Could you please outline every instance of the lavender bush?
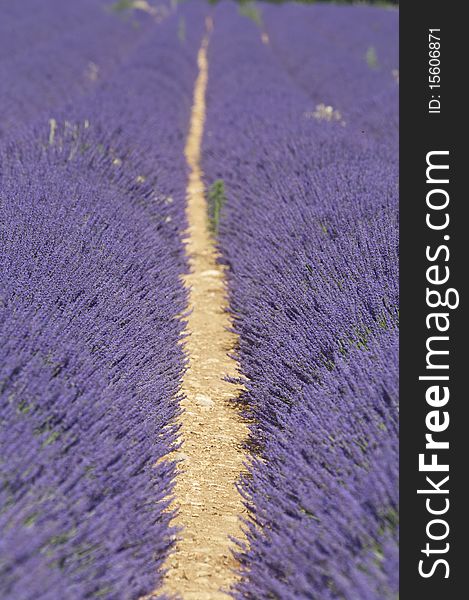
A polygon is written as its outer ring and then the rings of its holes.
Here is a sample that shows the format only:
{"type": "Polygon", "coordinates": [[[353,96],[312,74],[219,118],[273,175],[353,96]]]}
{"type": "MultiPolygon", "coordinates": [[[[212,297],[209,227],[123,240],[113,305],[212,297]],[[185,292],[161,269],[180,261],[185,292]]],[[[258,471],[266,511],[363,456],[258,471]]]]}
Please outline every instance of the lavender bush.
{"type": "Polygon", "coordinates": [[[240,598],[383,600],[397,597],[398,486],[397,481],[398,248],[397,181],[397,84],[392,71],[396,65],[397,22],[395,12],[353,7],[262,7],[262,27],[242,18],[232,6],[220,5],[215,12],[216,25],[210,48],[208,114],[203,156],[207,184],[224,180],[226,195],[219,226],[219,242],[224,262],[229,266],[230,299],[240,343],[238,355],[248,388],[241,400],[252,421],[250,447],[256,458],[240,487],[253,516],[247,525],[249,545],[240,552],[242,578],[234,595],[240,598]],[[374,47],[379,66],[369,66],[367,48],[374,47]],[[262,43],[262,28],[269,37],[269,44],[262,43]]]}
{"type": "MultiPolygon", "coordinates": [[[[109,598],[136,599],[155,590],[161,579],[161,567],[175,536],[169,526],[168,496],[171,492],[175,465],[160,460],[174,443],[177,393],[184,361],[180,347],[181,324],[176,315],[185,308],[185,296],[179,278],[186,266],[180,237],[185,225],[184,210],[187,175],[183,152],[196,73],[196,54],[202,34],[203,21],[200,7],[185,8],[190,25],[184,45],[177,38],[177,17],[129,35],[140,39],[88,90],[72,84],[65,99],[54,83],[41,80],[50,68],[34,56],[17,58],[35,72],[33,81],[19,75],[6,59],[2,64],[12,82],[39,97],[25,127],[17,120],[21,107],[6,105],[10,121],[0,148],[0,334],[0,484],[0,596],[6,600],[109,598]]],[[[76,53],[63,45],[62,34],[50,41],[36,33],[37,45],[46,44],[45,57],[54,51],[64,87],[69,84],[63,74],[74,64],[80,72],[87,38],[92,38],[93,51],[108,56],[113,33],[126,25],[113,14],[105,12],[82,38],[76,53]]],[[[45,9],[41,26],[47,30],[50,14],[45,9]]],[[[84,32],[77,29],[68,34],[78,42],[84,32]]],[[[77,14],[76,2],[60,14],[77,14]]],[[[32,27],[32,20],[25,17],[17,27],[32,27]]],[[[13,59],[22,53],[16,47],[13,59]]]]}

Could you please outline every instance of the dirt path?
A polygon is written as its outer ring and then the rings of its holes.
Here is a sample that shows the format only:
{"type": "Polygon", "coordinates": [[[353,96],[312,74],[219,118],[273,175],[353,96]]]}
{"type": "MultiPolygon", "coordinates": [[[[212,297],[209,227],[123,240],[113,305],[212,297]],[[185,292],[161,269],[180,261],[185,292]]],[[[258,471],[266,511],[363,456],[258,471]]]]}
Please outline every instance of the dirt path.
{"type": "Polygon", "coordinates": [[[228,402],[240,391],[237,387],[223,380],[225,375],[236,376],[237,370],[235,361],[229,357],[236,343],[235,335],[227,331],[231,321],[226,312],[227,303],[224,271],[216,261],[217,254],[208,227],[207,210],[200,161],[201,146],[205,117],[205,99],[208,74],[207,52],[212,22],[207,20],[207,32],[198,54],[199,75],[196,81],[189,134],[185,151],[190,173],[187,195],[188,240],[187,251],[190,261],[191,272],[184,280],[190,292],[189,307],[192,311],[187,321],[186,330],[190,335],[184,344],[189,360],[189,367],[184,377],[182,389],[185,399],[182,403],[183,412],[180,418],[183,446],[177,458],[182,458],[174,492],[179,513],[173,524],[184,528],[174,554],[168,560],[168,572],[163,590],[168,593],[179,594],[185,600],[217,600],[229,597],[221,590],[229,588],[235,579],[232,569],[236,566],[230,550],[233,546],[228,537],[243,538],[238,517],[246,512],[235,486],[243,467],[245,455],[241,446],[248,433],[235,408],[228,402]]]}

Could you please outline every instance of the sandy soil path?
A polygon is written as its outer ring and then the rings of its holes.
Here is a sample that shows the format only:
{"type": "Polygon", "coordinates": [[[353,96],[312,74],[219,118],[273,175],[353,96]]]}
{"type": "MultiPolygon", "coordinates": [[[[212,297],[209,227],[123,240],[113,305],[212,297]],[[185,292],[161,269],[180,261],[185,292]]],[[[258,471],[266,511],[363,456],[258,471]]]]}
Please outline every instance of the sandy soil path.
{"type": "Polygon", "coordinates": [[[208,75],[207,50],[213,23],[207,19],[207,32],[198,55],[199,74],[195,86],[190,128],[185,152],[190,171],[187,193],[187,216],[189,224],[187,246],[191,273],[185,277],[185,284],[190,291],[189,306],[191,313],[187,320],[186,331],[190,334],[184,343],[189,360],[189,367],[184,377],[182,389],[185,399],[182,403],[183,412],[180,418],[182,447],[178,455],[181,460],[174,492],[179,513],[173,523],[183,528],[175,553],[168,559],[168,571],[163,591],[179,595],[185,600],[215,600],[228,598],[225,591],[235,580],[233,569],[236,565],[230,549],[234,547],[228,536],[243,538],[238,517],[247,514],[235,485],[243,469],[243,462],[246,458],[242,445],[248,434],[247,427],[230,401],[240,389],[224,380],[224,376],[237,376],[237,363],[228,356],[233,350],[237,341],[235,335],[227,330],[231,325],[227,309],[225,275],[222,268],[217,262],[217,254],[208,227],[207,209],[200,165],[201,146],[205,117],[205,100],[208,75]]]}

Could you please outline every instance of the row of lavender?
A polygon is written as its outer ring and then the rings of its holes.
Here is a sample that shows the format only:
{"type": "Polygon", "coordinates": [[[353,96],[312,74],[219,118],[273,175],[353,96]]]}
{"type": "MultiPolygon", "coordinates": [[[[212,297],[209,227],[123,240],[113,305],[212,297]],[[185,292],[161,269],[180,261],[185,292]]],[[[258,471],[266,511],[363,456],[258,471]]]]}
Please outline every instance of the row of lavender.
{"type": "Polygon", "coordinates": [[[4,83],[0,90],[0,104],[2,108],[2,121],[0,125],[0,139],[9,132],[16,132],[39,116],[47,116],[52,106],[73,104],[79,95],[89,92],[118,66],[122,57],[129,53],[151,26],[151,22],[137,14],[130,22],[112,13],[112,3],[101,0],[83,0],[79,3],[65,3],[60,0],[26,0],[20,3],[8,3],[2,6],[2,17],[0,21],[0,79],[4,83]]]}
{"type": "Polygon", "coordinates": [[[253,518],[248,526],[249,546],[241,552],[243,578],[235,591],[239,598],[384,600],[397,597],[398,483],[397,408],[398,328],[397,101],[396,65],[397,12],[363,7],[304,6],[265,7],[257,24],[242,19],[233,7],[222,3],[215,11],[215,28],[209,50],[208,111],[203,153],[206,184],[223,179],[227,198],[218,232],[223,259],[228,264],[231,305],[240,340],[239,359],[248,384],[242,400],[251,419],[251,445],[257,457],[241,486],[253,518]]]}
{"type": "Polygon", "coordinates": [[[176,316],[186,305],[179,277],[185,266],[180,238],[184,225],[186,170],[183,153],[197,68],[195,59],[202,32],[202,7],[185,7],[191,26],[181,42],[175,15],[159,25],[148,19],[122,21],[101,2],[60,3],[27,1],[41,6],[34,19],[10,5],[6,14],[24,39],[30,33],[35,49],[27,54],[12,40],[11,60],[3,55],[0,65],[7,83],[1,96],[7,117],[0,148],[0,334],[0,447],[0,596],[6,600],[109,598],[138,598],[155,590],[162,577],[160,568],[173,540],[167,508],[174,466],[160,461],[175,439],[173,419],[178,409],[175,401],[184,361],[178,342],[182,327],[176,316]],[[97,67],[90,78],[84,70],[91,61],[97,67]]]}

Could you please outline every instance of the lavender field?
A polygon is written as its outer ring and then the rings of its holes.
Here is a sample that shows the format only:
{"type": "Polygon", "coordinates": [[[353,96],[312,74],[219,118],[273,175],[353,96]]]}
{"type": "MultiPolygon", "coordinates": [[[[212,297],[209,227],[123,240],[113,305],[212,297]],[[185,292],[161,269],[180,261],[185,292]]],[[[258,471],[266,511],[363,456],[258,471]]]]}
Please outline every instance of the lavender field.
{"type": "Polygon", "coordinates": [[[398,10],[390,7],[320,4],[139,0],[27,0],[2,4],[0,23],[0,498],[0,600],[50,600],[174,598],[211,599],[397,600],[398,596],[398,360],[399,292],[398,269],[398,10]]]}

